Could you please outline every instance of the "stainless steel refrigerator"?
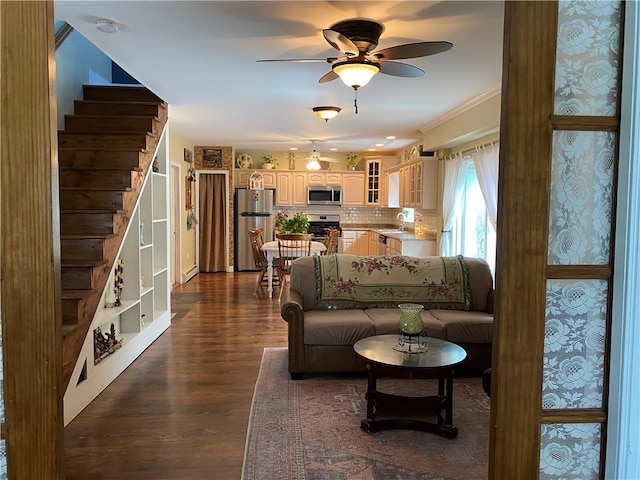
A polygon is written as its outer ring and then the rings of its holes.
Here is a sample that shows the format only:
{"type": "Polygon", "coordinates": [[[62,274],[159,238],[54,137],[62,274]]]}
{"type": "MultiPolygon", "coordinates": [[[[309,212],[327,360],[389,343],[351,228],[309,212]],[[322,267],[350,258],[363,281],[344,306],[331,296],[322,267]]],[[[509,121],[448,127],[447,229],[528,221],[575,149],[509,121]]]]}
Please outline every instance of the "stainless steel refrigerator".
{"type": "Polygon", "coordinates": [[[249,238],[249,230],[260,227],[264,229],[264,242],[273,240],[275,218],[274,211],[274,189],[259,190],[235,189],[235,267],[236,271],[256,270],[249,238]]]}

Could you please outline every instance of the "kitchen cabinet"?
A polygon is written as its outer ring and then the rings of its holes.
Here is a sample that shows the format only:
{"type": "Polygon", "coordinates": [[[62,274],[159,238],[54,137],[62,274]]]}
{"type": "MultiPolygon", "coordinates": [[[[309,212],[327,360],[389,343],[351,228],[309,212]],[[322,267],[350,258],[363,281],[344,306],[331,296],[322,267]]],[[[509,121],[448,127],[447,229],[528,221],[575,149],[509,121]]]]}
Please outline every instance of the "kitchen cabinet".
{"type": "Polygon", "coordinates": [[[367,233],[369,248],[369,255],[379,255],[383,254],[381,247],[382,246],[379,241],[379,234],[375,231],[371,230],[367,233]]]}
{"type": "Polygon", "coordinates": [[[381,195],[380,189],[381,183],[381,159],[368,159],[365,164],[366,180],[366,184],[365,205],[380,205],[381,195]]]}
{"type": "Polygon", "coordinates": [[[307,174],[308,184],[311,185],[321,185],[342,186],[342,174],[333,172],[311,172],[307,174]]]}
{"type": "MultiPolygon", "coordinates": [[[[253,169],[234,169],[234,186],[237,188],[249,188],[249,177],[257,170],[253,169]]],[[[276,188],[276,172],[272,171],[258,170],[258,172],[262,175],[264,184],[264,188],[276,188]]]]}
{"type": "Polygon", "coordinates": [[[414,257],[436,256],[436,239],[399,239],[387,236],[386,255],[402,255],[414,257]]]}
{"type": "Polygon", "coordinates": [[[365,206],[365,176],[364,172],[349,172],[347,173],[343,173],[342,186],[342,206],[365,206]]]}
{"type": "MultiPolygon", "coordinates": [[[[404,164],[397,169],[399,178],[397,182],[399,191],[397,195],[399,206],[433,210],[438,208],[438,160],[433,158],[427,158],[404,164]]],[[[395,177],[396,169],[389,173],[388,189],[389,207],[395,207],[395,177]]]]}
{"type": "Polygon", "coordinates": [[[342,229],[342,236],[339,241],[339,252],[342,253],[357,255],[368,255],[369,248],[368,241],[367,230],[346,230],[342,229]]]}
{"type": "Polygon", "coordinates": [[[307,206],[307,172],[276,172],[276,195],[275,204],[278,206],[307,206]]]}

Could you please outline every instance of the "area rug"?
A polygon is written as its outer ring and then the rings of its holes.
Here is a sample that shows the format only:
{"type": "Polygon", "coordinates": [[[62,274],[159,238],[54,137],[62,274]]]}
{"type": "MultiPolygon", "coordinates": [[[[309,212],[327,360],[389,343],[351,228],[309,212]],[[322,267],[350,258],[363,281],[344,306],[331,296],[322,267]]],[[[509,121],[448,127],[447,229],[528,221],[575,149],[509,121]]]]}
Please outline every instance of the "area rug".
{"type": "MultiPolygon", "coordinates": [[[[241,480],[418,480],[482,480],[488,477],[489,400],[482,390],[481,378],[459,378],[454,381],[454,423],[459,429],[459,437],[449,440],[429,433],[406,430],[391,430],[368,434],[360,429],[360,421],[366,417],[366,376],[362,374],[305,375],[303,380],[291,381],[287,369],[287,348],[265,348],[252,402],[241,480]]],[[[379,390],[408,394],[433,393],[436,387],[434,380],[378,380],[379,390]]]]}

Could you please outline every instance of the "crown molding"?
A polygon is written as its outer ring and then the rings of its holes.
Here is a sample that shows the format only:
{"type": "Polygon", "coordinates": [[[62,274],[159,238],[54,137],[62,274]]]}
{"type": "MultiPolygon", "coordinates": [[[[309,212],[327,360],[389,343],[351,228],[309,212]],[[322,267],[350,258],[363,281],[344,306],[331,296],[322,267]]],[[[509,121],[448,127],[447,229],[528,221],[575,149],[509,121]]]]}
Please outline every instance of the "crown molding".
{"type": "Polygon", "coordinates": [[[478,96],[473,99],[462,104],[454,109],[449,111],[443,115],[419,128],[420,132],[424,133],[448,121],[493,97],[501,92],[501,82],[492,86],[478,95],[478,96]]]}

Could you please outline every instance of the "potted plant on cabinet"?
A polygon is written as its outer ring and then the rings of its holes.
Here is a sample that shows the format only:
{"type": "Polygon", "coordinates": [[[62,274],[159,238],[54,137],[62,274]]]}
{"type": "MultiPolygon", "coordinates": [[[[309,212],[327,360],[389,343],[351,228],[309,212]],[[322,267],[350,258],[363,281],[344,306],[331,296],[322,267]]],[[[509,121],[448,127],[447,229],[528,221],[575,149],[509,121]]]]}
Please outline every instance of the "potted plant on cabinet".
{"type": "Polygon", "coordinates": [[[359,161],[358,154],[357,154],[353,152],[349,152],[345,155],[347,162],[347,164],[350,170],[355,170],[357,165],[359,161]]]}
{"type": "Polygon", "coordinates": [[[278,164],[277,160],[269,152],[262,157],[263,159],[263,163],[262,168],[265,169],[273,169],[277,168],[278,164]]]}

